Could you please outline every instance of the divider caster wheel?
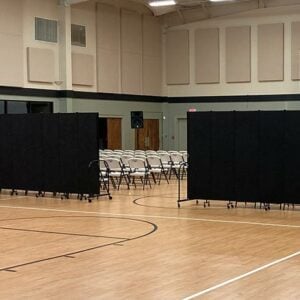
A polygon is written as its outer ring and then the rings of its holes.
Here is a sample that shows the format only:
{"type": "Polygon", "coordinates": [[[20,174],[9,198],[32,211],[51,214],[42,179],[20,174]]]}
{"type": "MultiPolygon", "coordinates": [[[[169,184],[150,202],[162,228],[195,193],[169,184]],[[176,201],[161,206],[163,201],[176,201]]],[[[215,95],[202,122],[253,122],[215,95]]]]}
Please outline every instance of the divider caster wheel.
{"type": "Polygon", "coordinates": [[[109,196],[109,200],[112,200],[112,196],[109,196]]]}
{"type": "Polygon", "coordinates": [[[227,204],[227,208],[230,209],[230,204],[227,204]]]}
{"type": "Polygon", "coordinates": [[[197,199],[196,202],[197,206],[199,203],[199,201],[197,199]]]}
{"type": "Polygon", "coordinates": [[[234,206],[235,205],[231,204],[231,208],[234,208],[234,206]]]}
{"type": "Polygon", "coordinates": [[[204,208],[206,208],[206,203],[204,202],[203,206],[204,204],[204,208]]]}
{"type": "Polygon", "coordinates": [[[208,200],[208,207],[210,207],[210,202],[208,200]]]}

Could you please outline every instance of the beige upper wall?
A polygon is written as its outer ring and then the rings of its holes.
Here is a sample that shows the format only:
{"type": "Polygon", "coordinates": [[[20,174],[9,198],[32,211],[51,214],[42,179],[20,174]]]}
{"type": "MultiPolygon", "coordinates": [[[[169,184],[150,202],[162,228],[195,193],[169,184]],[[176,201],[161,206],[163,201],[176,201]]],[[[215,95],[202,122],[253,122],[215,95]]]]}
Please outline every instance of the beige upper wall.
{"type": "Polygon", "coordinates": [[[161,27],[158,19],[148,14],[141,14],[139,10],[134,10],[132,5],[128,7],[110,5],[106,3],[97,3],[97,53],[98,91],[101,92],[149,95],[153,95],[157,96],[161,95],[162,81],[161,82],[162,70],[162,64],[161,55],[162,51],[161,36],[161,27]]]}
{"type": "Polygon", "coordinates": [[[71,20],[72,24],[75,24],[85,26],[86,34],[86,47],[72,46],[72,57],[78,58],[76,62],[72,61],[72,65],[76,64],[77,68],[76,70],[72,69],[73,79],[73,90],[86,91],[93,92],[97,92],[97,85],[96,78],[97,74],[96,61],[96,4],[89,2],[84,2],[84,3],[72,6],[71,9],[71,20]],[[76,77],[74,81],[74,76],[76,77]]]}
{"type": "Polygon", "coordinates": [[[23,86],[23,80],[24,76],[23,71],[23,42],[22,25],[23,17],[22,13],[23,9],[23,0],[12,0],[10,1],[0,1],[0,66],[1,64],[0,73],[0,85],[17,86],[23,86]]]}
{"type": "Polygon", "coordinates": [[[102,1],[87,1],[70,7],[61,5],[58,0],[1,0],[0,5],[0,54],[0,85],[4,85],[46,89],[72,89],[80,91],[97,92],[124,93],[155,95],[161,95],[161,29],[159,19],[152,16],[150,10],[144,6],[133,1],[122,0],[102,1]],[[35,17],[49,19],[58,21],[58,43],[53,43],[35,40],[35,17]],[[71,23],[86,26],[86,47],[72,46],[70,31],[71,23]],[[39,58],[33,50],[29,59],[27,49],[39,49],[53,54],[51,65],[54,71],[47,75],[47,70],[42,70],[43,66],[35,63],[39,58]],[[36,80],[35,74],[41,74],[54,80],[36,80]],[[72,55],[76,58],[73,72],[71,59],[72,55]],[[83,62],[86,58],[92,65],[83,62]],[[130,13],[123,13],[121,18],[121,11],[130,13]],[[35,64],[30,66],[29,62],[35,64]],[[61,85],[57,84],[62,81],[61,85]]]}
{"type": "MultiPolygon", "coordinates": [[[[285,14],[282,14],[282,9],[263,9],[256,12],[246,13],[215,19],[178,26],[167,29],[167,33],[176,30],[189,30],[190,58],[190,84],[186,85],[175,84],[169,86],[164,79],[163,94],[171,96],[190,96],[231,95],[279,94],[290,94],[299,93],[300,89],[299,81],[292,80],[292,60],[291,56],[292,48],[292,33],[291,35],[292,22],[300,22],[300,6],[289,8],[290,13],[285,9],[285,14]],[[258,26],[266,24],[283,24],[283,51],[281,51],[283,65],[280,70],[283,70],[283,81],[259,81],[258,74],[259,69],[258,62],[258,26]],[[220,56],[220,83],[212,84],[197,84],[195,76],[196,56],[196,48],[195,33],[199,28],[203,29],[212,28],[219,28],[220,56]],[[234,27],[245,27],[250,26],[250,37],[251,43],[250,48],[250,82],[231,83],[226,81],[226,29],[234,27]]],[[[246,79],[249,70],[240,70],[242,75],[246,79]]],[[[163,48],[167,49],[167,42],[166,37],[164,34],[163,48]]],[[[167,69],[167,59],[165,59],[163,65],[165,74],[167,69]]],[[[274,47],[277,47],[276,39],[271,38],[269,43],[274,43],[274,47]]],[[[294,71],[298,62],[293,59],[294,71]]],[[[247,67],[246,56],[242,59],[247,67]]],[[[236,78],[238,72],[235,72],[234,77],[236,78]]],[[[178,68],[177,72],[182,71],[178,68]]],[[[239,71],[235,67],[235,71],[239,71]]]]}
{"type": "Polygon", "coordinates": [[[52,43],[40,41],[35,41],[35,17],[38,17],[47,19],[58,20],[59,18],[59,8],[56,0],[23,0],[23,40],[23,60],[24,72],[23,70],[24,78],[24,87],[32,88],[51,89],[58,89],[54,82],[50,83],[44,82],[30,82],[28,79],[28,69],[29,69],[27,57],[27,48],[38,48],[52,51],[54,56],[54,81],[59,80],[59,43],[52,43]]]}

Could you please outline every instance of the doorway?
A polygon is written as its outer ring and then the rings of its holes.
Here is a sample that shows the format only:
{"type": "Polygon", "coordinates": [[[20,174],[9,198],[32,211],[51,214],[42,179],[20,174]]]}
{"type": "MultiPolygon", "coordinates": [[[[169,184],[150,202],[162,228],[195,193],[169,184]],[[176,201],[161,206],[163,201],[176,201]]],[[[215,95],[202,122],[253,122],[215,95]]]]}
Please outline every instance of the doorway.
{"type": "Polygon", "coordinates": [[[178,121],[178,137],[177,150],[187,150],[187,119],[185,118],[179,118],[178,121]]]}
{"type": "Polygon", "coordinates": [[[135,145],[135,149],[142,150],[159,150],[159,119],[144,119],[144,127],[139,129],[134,129],[136,130],[135,145]]]}
{"type": "Polygon", "coordinates": [[[122,129],[121,125],[122,123],[122,119],[120,118],[99,118],[99,134],[100,138],[99,143],[100,149],[112,149],[110,150],[122,149],[122,129]]]}

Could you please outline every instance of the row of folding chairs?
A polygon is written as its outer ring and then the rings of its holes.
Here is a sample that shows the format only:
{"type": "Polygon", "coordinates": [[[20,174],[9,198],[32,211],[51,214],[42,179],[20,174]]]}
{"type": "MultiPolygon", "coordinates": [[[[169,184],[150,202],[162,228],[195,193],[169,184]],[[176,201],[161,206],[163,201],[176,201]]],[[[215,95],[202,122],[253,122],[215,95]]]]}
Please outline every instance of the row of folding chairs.
{"type": "Polygon", "coordinates": [[[164,176],[168,176],[166,175],[167,173],[170,180],[172,175],[175,175],[177,179],[182,178],[187,172],[187,153],[172,152],[172,153],[165,152],[153,153],[148,153],[145,155],[139,153],[135,153],[135,155],[130,154],[126,153],[121,154],[117,154],[114,152],[110,154],[106,153],[100,154],[100,159],[115,159],[120,160],[125,167],[129,168],[128,160],[134,158],[138,158],[144,161],[149,169],[152,173],[159,172],[162,167],[164,176]],[[178,173],[181,172],[181,174],[178,173]]]}
{"type": "Polygon", "coordinates": [[[108,157],[100,158],[100,177],[105,178],[110,181],[115,189],[119,189],[121,184],[124,182],[129,190],[131,184],[132,185],[136,186],[138,180],[140,181],[144,189],[147,184],[151,189],[151,178],[154,183],[160,184],[162,177],[169,183],[168,174],[170,171],[171,165],[164,166],[159,156],[148,156],[146,159],[138,157],[118,157],[108,157]]]}
{"type": "Polygon", "coordinates": [[[124,165],[128,167],[128,160],[132,158],[139,158],[144,160],[151,170],[151,166],[159,165],[161,164],[168,175],[170,180],[172,175],[174,175],[177,177],[175,178],[183,177],[187,172],[188,164],[187,166],[188,155],[186,151],[152,151],[150,150],[146,151],[138,150],[132,151],[134,150],[124,151],[119,150],[111,151],[105,151],[105,150],[100,153],[100,158],[106,159],[109,158],[113,158],[118,159],[122,161],[124,165]],[[181,169],[181,174],[178,173],[181,169]]]}

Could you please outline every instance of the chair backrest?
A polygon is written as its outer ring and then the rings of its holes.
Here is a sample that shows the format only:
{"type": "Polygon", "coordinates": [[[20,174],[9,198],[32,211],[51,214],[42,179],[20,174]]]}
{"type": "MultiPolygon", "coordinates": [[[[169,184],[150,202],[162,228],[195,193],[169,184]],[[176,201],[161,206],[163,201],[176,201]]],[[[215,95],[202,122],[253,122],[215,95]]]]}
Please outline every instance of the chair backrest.
{"type": "Polygon", "coordinates": [[[147,156],[147,161],[150,168],[158,168],[162,167],[162,163],[160,157],[156,155],[154,155],[149,156],[151,155],[147,156]]]}
{"type": "Polygon", "coordinates": [[[179,152],[175,153],[176,152],[172,153],[171,152],[170,157],[172,162],[176,164],[183,162],[183,158],[182,154],[178,153],[179,152]]]}
{"type": "Polygon", "coordinates": [[[120,160],[115,158],[109,158],[105,159],[105,161],[110,172],[111,171],[121,171],[122,169],[120,162],[120,160]]]}
{"type": "Polygon", "coordinates": [[[123,154],[127,154],[134,155],[134,150],[124,150],[123,154]]]}
{"type": "Polygon", "coordinates": [[[145,169],[146,168],[146,164],[144,159],[138,158],[134,157],[136,158],[132,158],[128,160],[129,165],[130,169],[135,170],[141,169],[145,169]]]}
{"type": "Polygon", "coordinates": [[[124,155],[126,154],[122,155],[121,160],[123,164],[127,167],[129,167],[128,160],[134,157],[131,155],[124,155]]]}
{"type": "Polygon", "coordinates": [[[110,158],[114,158],[120,160],[120,159],[122,155],[120,154],[112,153],[114,154],[111,154],[107,157],[110,158]]]}
{"type": "Polygon", "coordinates": [[[145,155],[145,151],[143,150],[135,150],[134,154],[135,152],[135,155],[140,154],[145,155]]]}
{"type": "Polygon", "coordinates": [[[168,153],[164,153],[160,152],[159,155],[163,164],[168,164],[171,160],[170,155],[168,153]]]}
{"type": "Polygon", "coordinates": [[[157,152],[153,150],[146,150],[146,154],[147,156],[150,155],[157,155],[157,152]]]}
{"type": "Polygon", "coordinates": [[[135,158],[139,158],[145,160],[146,160],[146,156],[143,154],[137,154],[136,153],[135,158]]]}
{"type": "Polygon", "coordinates": [[[184,162],[188,162],[188,153],[186,152],[182,154],[184,162]]]}

